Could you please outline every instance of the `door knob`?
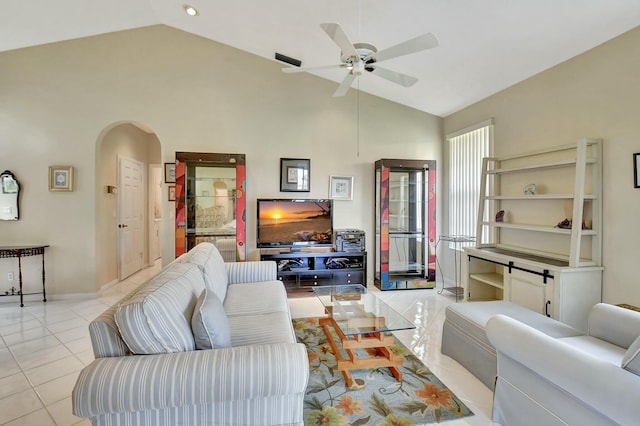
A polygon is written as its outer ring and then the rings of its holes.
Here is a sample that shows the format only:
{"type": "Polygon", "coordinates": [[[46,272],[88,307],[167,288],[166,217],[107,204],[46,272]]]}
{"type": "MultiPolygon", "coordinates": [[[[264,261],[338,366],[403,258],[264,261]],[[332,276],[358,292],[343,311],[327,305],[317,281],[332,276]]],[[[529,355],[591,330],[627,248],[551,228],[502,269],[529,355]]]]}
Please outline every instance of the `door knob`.
{"type": "Polygon", "coordinates": [[[126,228],[129,226],[125,224],[120,224],[119,223],[118,228],[126,228]]]}

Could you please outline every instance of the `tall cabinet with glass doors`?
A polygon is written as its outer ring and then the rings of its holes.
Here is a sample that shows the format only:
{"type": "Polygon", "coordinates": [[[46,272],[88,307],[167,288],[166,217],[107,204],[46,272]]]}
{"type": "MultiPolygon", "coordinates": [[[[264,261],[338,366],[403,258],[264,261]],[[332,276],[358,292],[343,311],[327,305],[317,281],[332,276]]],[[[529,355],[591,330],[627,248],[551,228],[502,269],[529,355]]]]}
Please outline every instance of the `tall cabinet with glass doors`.
{"type": "Polygon", "coordinates": [[[176,257],[189,250],[201,242],[210,242],[214,244],[226,262],[241,261],[246,260],[245,210],[246,205],[245,182],[245,154],[228,154],[176,152],[176,257]]]}
{"type": "Polygon", "coordinates": [[[374,262],[374,284],[382,290],[429,288],[435,288],[436,194],[436,162],[432,160],[381,159],[375,162],[375,239],[374,262]]]}

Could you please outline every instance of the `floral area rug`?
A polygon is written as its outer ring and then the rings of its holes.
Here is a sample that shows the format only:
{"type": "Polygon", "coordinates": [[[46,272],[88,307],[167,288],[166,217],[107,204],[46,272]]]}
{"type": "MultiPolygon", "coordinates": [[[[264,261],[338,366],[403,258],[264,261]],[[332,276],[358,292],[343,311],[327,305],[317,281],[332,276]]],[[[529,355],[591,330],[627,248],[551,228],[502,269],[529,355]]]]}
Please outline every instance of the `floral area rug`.
{"type": "MultiPolygon", "coordinates": [[[[397,426],[424,425],[474,415],[429,369],[404,346],[399,341],[391,348],[393,352],[404,357],[404,364],[398,368],[402,373],[402,382],[398,382],[385,367],[367,370],[351,370],[354,381],[352,388],[346,389],[343,374],[337,370],[337,361],[317,318],[293,319],[294,327],[298,341],[306,345],[310,364],[310,376],[305,398],[305,426],[355,426],[374,425],[397,426]]],[[[364,350],[357,350],[358,355],[363,357],[367,354],[364,350]]]]}

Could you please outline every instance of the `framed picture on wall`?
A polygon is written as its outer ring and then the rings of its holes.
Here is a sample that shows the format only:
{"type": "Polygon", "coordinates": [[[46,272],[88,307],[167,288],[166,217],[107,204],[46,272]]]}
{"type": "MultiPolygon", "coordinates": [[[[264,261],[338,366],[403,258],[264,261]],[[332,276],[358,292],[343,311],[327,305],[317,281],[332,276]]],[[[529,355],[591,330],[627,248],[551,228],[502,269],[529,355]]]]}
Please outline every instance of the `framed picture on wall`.
{"type": "Polygon", "coordinates": [[[280,181],[280,192],[310,192],[310,159],[281,158],[280,167],[281,180],[280,181]]]}
{"type": "Polygon", "coordinates": [[[329,198],[337,200],[353,200],[353,177],[349,176],[330,176],[329,198]]]}
{"type": "Polygon", "coordinates": [[[165,180],[164,178],[165,183],[174,183],[176,182],[176,178],[175,169],[176,168],[175,163],[164,163],[164,170],[165,180]]]}
{"type": "Polygon", "coordinates": [[[640,188],[640,178],[639,174],[640,172],[640,153],[634,153],[633,155],[633,159],[634,181],[634,188],[640,188]]]}
{"type": "Polygon", "coordinates": [[[176,189],[175,185],[172,185],[168,186],[168,201],[176,201],[176,189]]]}
{"type": "Polygon", "coordinates": [[[49,191],[73,191],[74,169],[72,166],[49,166],[49,191]]]}

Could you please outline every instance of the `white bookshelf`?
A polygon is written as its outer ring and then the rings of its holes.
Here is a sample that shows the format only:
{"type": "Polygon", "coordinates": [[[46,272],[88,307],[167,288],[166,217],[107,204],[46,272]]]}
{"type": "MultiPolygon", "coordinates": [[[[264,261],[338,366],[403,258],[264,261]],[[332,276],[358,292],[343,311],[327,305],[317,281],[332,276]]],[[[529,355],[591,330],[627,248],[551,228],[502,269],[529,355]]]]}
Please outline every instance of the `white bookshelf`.
{"type": "Polygon", "coordinates": [[[505,157],[492,157],[483,159],[481,194],[477,222],[476,247],[465,249],[463,280],[465,300],[508,300],[585,330],[588,311],[592,305],[601,300],[602,272],[601,256],[602,214],[602,143],[600,139],[582,138],[574,144],[505,157]],[[524,188],[536,184],[536,194],[524,195],[524,188]],[[496,221],[496,212],[504,210],[504,221],[496,221]],[[557,226],[565,219],[572,221],[570,228],[557,226]]]}

